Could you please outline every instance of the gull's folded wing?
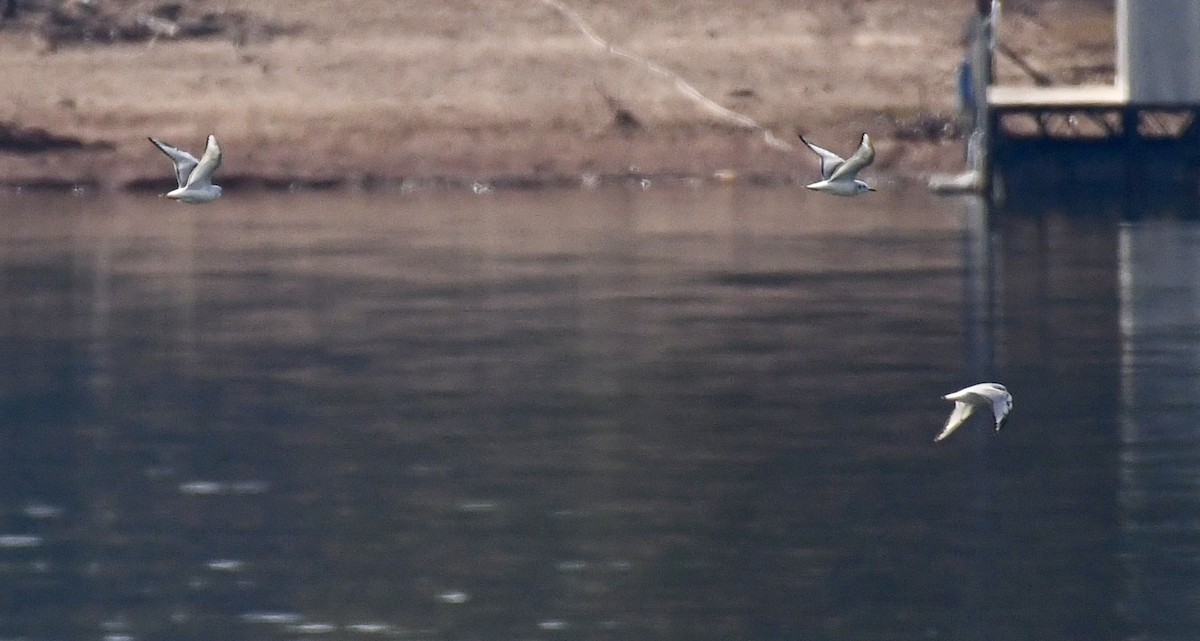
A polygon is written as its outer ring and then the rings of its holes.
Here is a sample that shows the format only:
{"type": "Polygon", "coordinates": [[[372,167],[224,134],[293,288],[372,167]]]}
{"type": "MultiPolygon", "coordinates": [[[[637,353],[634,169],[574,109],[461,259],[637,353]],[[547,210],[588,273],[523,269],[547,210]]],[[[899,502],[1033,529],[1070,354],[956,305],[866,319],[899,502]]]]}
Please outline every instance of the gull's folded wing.
{"type": "Polygon", "coordinates": [[[1002,423],[1012,407],[1012,397],[1008,394],[1004,394],[991,399],[992,409],[997,431],[1001,428],[1002,423]]]}
{"type": "Polygon", "coordinates": [[[820,170],[822,179],[828,180],[835,171],[845,162],[843,158],[832,152],[810,142],[800,134],[800,140],[820,158],[820,170]]]}
{"type": "Polygon", "coordinates": [[[834,170],[829,180],[833,181],[842,180],[854,180],[859,172],[872,163],[875,157],[875,151],[868,135],[864,132],[859,147],[852,156],[834,170]]]}
{"type": "Polygon", "coordinates": [[[943,440],[956,430],[968,420],[975,410],[975,405],[956,400],[954,408],[941,433],[935,438],[935,442],[943,440]]]}
{"type": "Polygon", "coordinates": [[[197,159],[189,153],[183,150],[168,145],[150,136],[149,140],[161,151],[168,156],[174,165],[178,188],[186,185],[190,176],[198,163],[197,159]]]}
{"type": "Polygon", "coordinates": [[[186,186],[200,186],[211,184],[211,179],[213,174],[221,164],[222,157],[221,150],[214,135],[209,135],[206,149],[198,164],[187,181],[186,186]]]}

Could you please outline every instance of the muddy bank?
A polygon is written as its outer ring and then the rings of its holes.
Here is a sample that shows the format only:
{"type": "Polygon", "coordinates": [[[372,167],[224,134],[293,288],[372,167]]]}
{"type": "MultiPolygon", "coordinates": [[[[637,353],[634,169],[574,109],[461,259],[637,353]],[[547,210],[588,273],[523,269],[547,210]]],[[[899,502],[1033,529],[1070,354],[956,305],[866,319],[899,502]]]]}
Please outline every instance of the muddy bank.
{"type": "MultiPolygon", "coordinates": [[[[659,64],[719,106],[741,114],[794,145],[798,129],[834,150],[850,151],[861,131],[871,131],[880,154],[871,172],[885,178],[913,178],[961,167],[962,151],[955,122],[955,74],[961,55],[959,37],[972,3],[866,1],[797,3],[780,0],[669,3],[629,0],[566,3],[588,27],[632,57],[603,49],[560,9],[543,0],[502,0],[484,5],[461,0],[433,3],[396,3],[384,0],[339,3],[311,0],[145,2],[138,0],[22,2],[16,16],[0,20],[0,73],[11,80],[0,87],[0,183],[93,186],[109,189],[142,188],[170,180],[165,159],[145,140],[149,134],[198,151],[210,131],[220,136],[226,159],[219,175],[233,185],[383,185],[409,181],[461,183],[557,184],[640,175],[794,180],[812,176],[815,161],[803,149],[780,150],[766,144],[761,133],[705,108],[676,82],[630,57],[659,64]]],[[[1111,15],[1093,2],[1064,0],[1012,21],[1008,43],[1051,78],[1104,73],[1104,28],[1111,15]],[[1052,32],[1052,11],[1074,10],[1071,32],[1052,32]]]]}

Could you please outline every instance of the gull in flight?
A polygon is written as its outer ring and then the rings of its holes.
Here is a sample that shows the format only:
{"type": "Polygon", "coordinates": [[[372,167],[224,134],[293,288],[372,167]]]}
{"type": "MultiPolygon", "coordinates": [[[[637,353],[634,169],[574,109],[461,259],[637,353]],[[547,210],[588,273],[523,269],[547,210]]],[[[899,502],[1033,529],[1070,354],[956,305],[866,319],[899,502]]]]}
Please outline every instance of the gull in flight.
{"type": "Polygon", "coordinates": [[[805,186],[810,189],[840,196],[853,196],[875,190],[863,181],[857,179],[857,173],[872,163],[875,157],[875,151],[868,135],[864,132],[858,150],[847,160],[832,152],[810,142],[801,135],[801,141],[820,157],[821,180],[805,186]]]}
{"type": "Polygon", "coordinates": [[[994,417],[997,432],[1014,404],[1011,395],[1003,385],[996,383],[980,383],[943,396],[943,399],[955,402],[954,408],[942,431],[934,440],[940,442],[966,422],[979,407],[989,407],[994,417]]]}
{"type": "Polygon", "coordinates": [[[199,160],[189,153],[166,144],[154,138],[148,138],[154,145],[170,158],[174,165],[178,188],[166,193],[166,197],[179,200],[185,203],[194,204],[206,203],[217,199],[222,193],[221,187],[211,183],[212,175],[221,164],[222,154],[215,136],[209,134],[205,151],[199,160]]]}

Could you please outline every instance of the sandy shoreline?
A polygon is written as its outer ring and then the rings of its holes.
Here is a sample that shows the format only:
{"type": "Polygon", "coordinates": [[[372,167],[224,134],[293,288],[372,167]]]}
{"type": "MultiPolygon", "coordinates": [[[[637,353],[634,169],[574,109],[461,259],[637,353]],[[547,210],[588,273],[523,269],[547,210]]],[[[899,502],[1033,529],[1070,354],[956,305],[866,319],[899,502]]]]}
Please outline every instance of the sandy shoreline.
{"type": "MultiPolygon", "coordinates": [[[[594,175],[741,176],[759,180],[800,180],[813,174],[815,162],[802,148],[784,152],[765,143],[762,131],[739,126],[697,103],[671,79],[599,46],[565,15],[543,0],[500,0],[483,6],[461,0],[413,4],[376,0],[340,4],[316,0],[228,0],[217,3],[189,0],[169,16],[179,25],[213,25],[213,32],[189,39],[125,34],[118,42],[72,41],[52,30],[49,14],[28,11],[0,24],[0,73],[12,80],[0,88],[0,183],[8,185],[91,185],[107,189],[153,188],[169,176],[167,165],[145,138],[150,134],[185,148],[199,148],[210,131],[220,136],[226,160],[219,174],[226,183],[269,187],[293,184],[371,186],[409,181],[496,182],[515,185],[570,184],[594,175]]],[[[903,180],[961,168],[963,146],[955,137],[955,71],[962,52],[958,37],[972,4],[927,0],[790,3],[779,0],[660,2],[568,2],[596,33],[634,56],[660,64],[719,105],[752,119],[792,144],[799,129],[835,150],[851,151],[860,131],[871,131],[879,152],[873,174],[903,180]]],[[[1059,75],[1093,65],[1103,44],[1104,10],[1096,10],[1084,35],[1099,42],[1091,49],[1049,38],[1029,24],[1017,23],[1008,36],[1035,52],[1045,46],[1044,68],[1059,75]]],[[[162,14],[159,2],[99,0],[92,3],[111,24],[139,24],[162,14]]]]}

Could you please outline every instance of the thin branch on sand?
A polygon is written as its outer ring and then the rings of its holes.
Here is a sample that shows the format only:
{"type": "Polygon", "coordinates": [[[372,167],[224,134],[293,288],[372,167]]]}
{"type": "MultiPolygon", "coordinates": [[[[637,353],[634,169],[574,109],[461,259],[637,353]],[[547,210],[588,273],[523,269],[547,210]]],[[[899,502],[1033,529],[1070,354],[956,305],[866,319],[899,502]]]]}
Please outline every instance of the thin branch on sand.
{"type": "Polygon", "coordinates": [[[672,81],[675,89],[695,102],[714,115],[744,128],[762,132],[765,143],[776,149],[790,151],[796,149],[793,145],[777,137],[767,128],[748,116],[729,109],[704,96],[701,92],[676,73],[654,62],[635,55],[612,44],[603,38],[575,11],[559,0],[539,0],[544,4],[554,9],[564,16],[591,41],[611,54],[629,60],[655,74],[672,81]]]}

